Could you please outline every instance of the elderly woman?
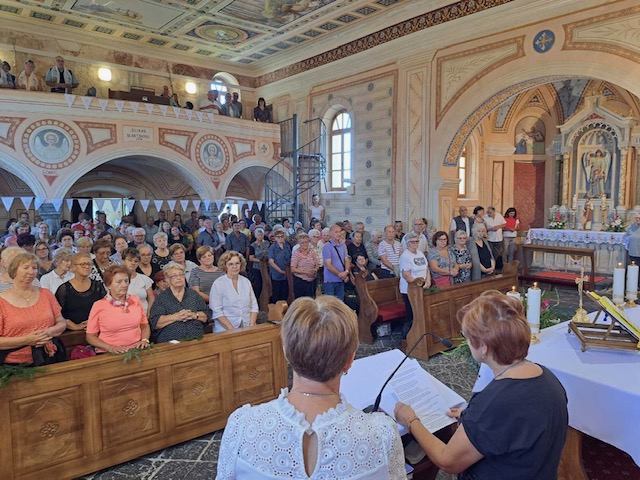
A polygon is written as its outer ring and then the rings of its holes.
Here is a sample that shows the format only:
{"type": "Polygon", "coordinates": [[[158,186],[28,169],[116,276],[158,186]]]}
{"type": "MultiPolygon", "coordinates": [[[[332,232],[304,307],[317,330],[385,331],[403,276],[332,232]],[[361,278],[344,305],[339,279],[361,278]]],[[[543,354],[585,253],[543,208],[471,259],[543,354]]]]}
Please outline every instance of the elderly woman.
{"type": "Polygon", "coordinates": [[[45,242],[49,245],[53,243],[54,239],[50,235],[49,225],[44,222],[39,222],[36,227],[36,242],[40,241],[45,242]]]}
{"type": "Polygon", "coordinates": [[[427,260],[423,252],[419,250],[420,236],[414,232],[409,232],[403,238],[408,248],[401,254],[399,262],[400,274],[399,289],[405,305],[406,315],[402,330],[403,339],[405,339],[413,324],[413,313],[408,294],[408,285],[420,277],[424,282],[424,286],[431,287],[431,277],[427,260]]]}
{"type": "Polygon", "coordinates": [[[169,249],[171,258],[172,261],[177,263],[183,267],[185,275],[186,281],[190,284],[190,279],[192,272],[198,265],[190,260],[186,260],[186,249],[184,245],[179,243],[176,243],[171,245],[169,249]]]}
{"type": "Polygon", "coordinates": [[[137,273],[137,269],[140,263],[140,254],[138,250],[134,248],[127,248],[122,252],[123,260],[123,264],[129,272],[130,278],[128,294],[137,296],[142,306],[145,313],[148,314],[153,303],[155,296],[153,290],[153,281],[148,277],[142,274],[137,273]]]}
{"type": "Polygon", "coordinates": [[[122,265],[123,261],[123,253],[128,247],[128,243],[126,237],[121,235],[116,235],[114,242],[115,253],[109,257],[110,261],[114,264],[118,265],[122,265]]]}
{"type": "Polygon", "coordinates": [[[259,299],[263,289],[261,264],[264,259],[268,259],[268,252],[270,245],[269,241],[265,239],[265,233],[263,228],[259,227],[254,230],[255,241],[250,245],[249,252],[249,261],[251,262],[249,272],[249,276],[255,295],[259,299]]]}
{"type": "Polygon", "coordinates": [[[38,268],[38,278],[39,278],[49,272],[53,269],[53,263],[51,257],[51,249],[48,243],[44,241],[37,241],[34,248],[34,252],[37,258],[38,268]]]}
{"type": "Polygon", "coordinates": [[[8,268],[7,272],[12,281],[10,288],[0,293],[0,356],[6,356],[3,362],[14,364],[30,364],[34,363],[33,351],[31,347],[44,347],[41,351],[44,357],[53,357],[61,346],[53,343],[52,339],[60,335],[65,329],[65,321],[60,312],[60,307],[50,290],[34,287],[33,283],[37,273],[37,260],[34,254],[22,252],[14,256],[8,268]],[[6,350],[14,350],[6,355],[6,350]]]}
{"type": "Polygon", "coordinates": [[[460,424],[449,443],[445,444],[426,429],[410,407],[400,403],[395,408],[396,419],[407,427],[434,464],[447,472],[460,474],[459,479],[516,479],[523,480],[556,479],[568,424],[567,401],[564,389],[556,377],[545,367],[526,360],[531,334],[521,303],[496,291],[488,291],[461,309],[458,314],[463,336],[467,339],[474,360],[487,364],[494,373],[494,380],[481,391],[475,394],[464,411],[450,411],[450,416],[459,416],[460,424]]]}
{"type": "Polygon", "coordinates": [[[90,312],[86,332],[87,342],[95,347],[98,353],[107,352],[117,354],[123,353],[132,348],[147,348],[149,344],[150,329],[145,312],[138,298],[134,295],[128,295],[130,275],[126,267],[114,264],[103,273],[107,293],[106,297],[96,302],[90,312]]]}
{"type": "Polygon", "coordinates": [[[82,237],[76,241],[76,249],[77,253],[86,253],[91,255],[92,245],[93,247],[93,242],[90,237],[82,237]]]}
{"type": "MultiPolygon", "coordinates": [[[[16,256],[22,253],[25,253],[24,250],[16,246],[4,248],[0,254],[0,292],[3,292],[9,289],[13,286],[13,281],[9,274],[9,267],[16,256]]],[[[38,279],[36,277],[32,283],[34,287],[39,288],[40,286],[38,279]]]]}
{"type": "Polygon", "coordinates": [[[452,253],[458,266],[458,274],[453,279],[453,284],[464,283],[471,280],[471,271],[472,267],[471,256],[468,246],[468,237],[466,231],[462,230],[457,230],[454,235],[454,244],[451,248],[452,253]]]}
{"type": "Polygon", "coordinates": [[[64,248],[62,248],[55,251],[53,263],[55,268],[50,272],[44,275],[40,279],[40,287],[48,289],[53,294],[55,294],[59,286],[73,278],[75,274],[70,271],[71,267],[71,259],[73,255],[71,250],[64,248]]]}
{"type": "Polygon", "coordinates": [[[246,267],[246,262],[243,256],[234,251],[226,251],[219,260],[219,267],[226,273],[213,283],[210,293],[209,306],[212,312],[212,317],[215,321],[214,326],[214,332],[221,332],[238,328],[255,325],[259,309],[258,304],[249,280],[245,277],[240,275],[240,271],[244,271],[246,267]]]}
{"type": "Polygon", "coordinates": [[[193,290],[186,287],[184,267],[173,261],[166,265],[163,271],[169,287],[159,294],[151,309],[150,316],[150,323],[152,328],[154,341],[160,343],[175,340],[191,339],[201,337],[204,333],[204,326],[210,319],[209,310],[204,300],[193,290]]]}
{"type": "Polygon", "coordinates": [[[162,271],[157,264],[152,263],[153,253],[153,249],[150,245],[145,243],[137,246],[137,249],[140,254],[140,263],[137,269],[137,272],[147,276],[152,279],[153,279],[157,272],[162,271]]]}
{"type": "Polygon", "coordinates": [[[293,371],[293,383],[290,391],[285,388],[276,400],[254,406],[246,405],[236,410],[229,418],[221,442],[217,476],[218,480],[267,477],[273,479],[327,478],[344,480],[406,479],[404,454],[401,440],[393,419],[382,413],[366,414],[348,404],[340,394],[341,375],[347,373],[353,362],[358,344],[356,313],[335,297],[322,296],[317,299],[301,298],[294,302],[284,316],[281,333],[285,355],[293,371]],[[273,439],[278,439],[277,450],[273,439]]]}
{"type": "Polygon", "coordinates": [[[318,256],[316,250],[310,246],[309,236],[305,233],[300,233],[297,237],[299,248],[296,249],[291,258],[291,272],[293,275],[293,281],[294,297],[299,298],[304,296],[315,297],[316,283],[317,272],[323,262],[318,256]]]}
{"type": "Polygon", "coordinates": [[[367,243],[365,247],[367,252],[368,264],[368,268],[371,270],[375,270],[381,268],[381,263],[378,255],[378,251],[379,245],[382,239],[382,234],[376,230],[371,231],[371,239],[369,243],[367,243]]]}
{"type": "Polygon", "coordinates": [[[94,303],[105,297],[106,291],[102,282],[90,278],[93,263],[90,255],[86,253],[76,253],[71,259],[71,270],[75,276],[61,285],[54,294],[62,310],[62,315],[66,320],[67,329],[72,330],[82,330],[86,329],[89,314],[94,303]]]}
{"type": "Polygon", "coordinates": [[[171,261],[170,252],[168,246],[167,247],[168,238],[167,234],[163,232],[159,232],[153,235],[153,239],[155,248],[152,259],[152,263],[156,264],[159,269],[162,269],[165,265],[171,261]]]}
{"type": "Polygon", "coordinates": [[[57,235],[57,239],[56,248],[66,248],[73,249],[74,245],[74,235],[72,230],[63,228],[58,231],[57,235]]]}
{"type": "Polygon", "coordinates": [[[103,274],[105,270],[113,265],[109,257],[111,252],[111,243],[105,239],[97,240],[92,248],[95,257],[93,261],[93,265],[91,275],[91,279],[99,281],[103,281],[103,274]]]}
{"type": "Polygon", "coordinates": [[[472,280],[478,280],[486,276],[494,273],[496,264],[490,247],[487,240],[488,235],[485,223],[474,223],[472,230],[472,240],[469,244],[469,250],[471,254],[472,268],[472,280]]]}
{"type": "Polygon", "coordinates": [[[354,259],[359,255],[361,255],[368,259],[367,249],[363,242],[363,233],[360,231],[356,231],[352,233],[351,242],[347,246],[348,253],[351,258],[354,259]]]}
{"type": "Polygon", "coordinates": [[[274,227],[274,243],[268,248],[269,269],[272,286],[272,293],[270,303],[275,303],[280,300],[287,300],[289,292],[288,288],[287,269],[291,262],[291,249],[288,243],[286,243],[286,234],[285,230],[281,228],[276,230],[274,227]]]}
{"type": "Polygon", "coordinates": [[[432,238],[432,244],[434,248],[429,251],[428,255],[429,267],[431,271],[433,282],[437,287],[442,288],[450,286],[453,282],[453,278],[459,274],[459,267],[453,254],[449,247],[449,238],[446,232],[442,231],[437,231],[432,238]]]}
{"type": "Polygon", "coordinates": [[[192,270],[189,283],[190,286],[207,304],[209,300],[209,295],[213,282],[223,275],[224,273],[221,269],[214,265],[215,258],[212,247],[204,245],[196,249],[196,255],[199,265],[192,270]]]}

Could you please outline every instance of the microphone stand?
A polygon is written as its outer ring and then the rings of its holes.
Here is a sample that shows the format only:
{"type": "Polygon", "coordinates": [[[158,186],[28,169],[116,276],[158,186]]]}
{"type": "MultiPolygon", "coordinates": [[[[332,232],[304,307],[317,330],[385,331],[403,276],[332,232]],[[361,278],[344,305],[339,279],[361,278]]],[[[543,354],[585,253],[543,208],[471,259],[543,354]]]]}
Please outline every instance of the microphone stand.
{"type": "Polygon", "coordinates": [[[450,349],[453,345],[451,341],[429,332],[424,332],[406,354],[404,358],[387,379],[380,390],[373,405],[368,406],[362,410],[366,413],[378,412],[383,392],[387,385],[422,340],[425,336],[430,336],[446,347],[450,349]]]}

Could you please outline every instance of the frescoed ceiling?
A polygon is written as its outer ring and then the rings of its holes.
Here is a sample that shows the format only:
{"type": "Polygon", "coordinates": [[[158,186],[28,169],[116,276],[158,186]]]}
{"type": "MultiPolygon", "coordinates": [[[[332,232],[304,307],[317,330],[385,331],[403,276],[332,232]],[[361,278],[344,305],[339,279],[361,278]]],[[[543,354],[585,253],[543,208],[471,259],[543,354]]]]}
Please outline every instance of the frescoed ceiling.
{"type": "Polygon", "coordinates": [[[190,56],[202,59],[210,59],[245,65],[268,66],[274,58],[290,59],[292,52],[325,44],[328,39],[348,33],[369,34],[388,24],[407,19],[452,2],[444,0],[20,0],[0,0],[0,18],[21,20],[40,27],[48,23],[76,35],[85,34],[97,38],[106,45],[111,41],[126,42],[132,45],[164,49],[170,56],[190,56]]]}

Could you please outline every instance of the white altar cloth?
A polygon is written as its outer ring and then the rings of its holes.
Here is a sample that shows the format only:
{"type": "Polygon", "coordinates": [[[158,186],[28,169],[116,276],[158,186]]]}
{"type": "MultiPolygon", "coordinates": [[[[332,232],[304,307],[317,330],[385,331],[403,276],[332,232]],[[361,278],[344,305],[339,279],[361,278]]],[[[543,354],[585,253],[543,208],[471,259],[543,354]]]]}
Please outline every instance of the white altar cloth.
{"type": "MultiPolygon", "coordinates": [[[[568,334],[568,321],[558,325],[542,330],[540,334],[540,342],[530,347],[528,359],[547,367],[555,374],[566,390],[568,399],[569,423],[571,427],[614,446],[628,453],[632,457],[636,464],[640,466],[640,352],[602,349],[592,349],[582,352],[579,340],[572,334],[568,334]]],[[[493,378],[493,373],[488,366],[482,364],[473,391],[481,391],[493,378]]],[[[637,323],[640,319],[640,307],[626,310],[627,315],[637,323]]]]}
{"type": "Polygon", "coordinates": [[[586,244],[596,244],[619,245],[626,247],[626,236],[624,232],[593,231],[585,230],[551,229],[542,228],[530,228],[527,234],[526,243],[534,243],[534,241],[543,241],[567,243],[586,244]]]}

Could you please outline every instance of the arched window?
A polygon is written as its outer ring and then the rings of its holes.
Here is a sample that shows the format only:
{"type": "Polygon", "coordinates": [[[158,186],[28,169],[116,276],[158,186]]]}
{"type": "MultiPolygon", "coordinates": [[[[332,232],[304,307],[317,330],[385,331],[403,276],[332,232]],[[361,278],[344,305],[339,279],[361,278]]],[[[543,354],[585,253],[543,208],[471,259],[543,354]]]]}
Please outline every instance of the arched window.
{"type": "Polygon", "coordinates": [[[220,93],[218,99],[221,104],[224,105],[226,101],[225,94],[229,92],[236,91],[239,93],[239,86],[237,79],[232,75],[228,73],[224,72],[217,72],[214,76],[210,85],[210,90],[216,90],[220,93]]]}
{"type": "Polygon", "coordinates": [[[223,82],[219,80],[214,80],[210,85],[210,90],[217,90],[219,93],[218,100],[220,104],[224,105],[226,101],[225,95],[229,90],[227,85],[223,82]]]}
{"type": "Polygon", "coordinates": [[[351,117],[346,111],[340,111],[332,121],[330,137],[330,186],[331,190],[344,190],[352,184],[352,126],[351,117]]]}
{"type": "Polygon", "coordinates": [[[459,158],[458,163],[458,177],[459,181],[458,190],[458,197],[466,197],[467,193],[468,179],[468,148],[469,147],[465,146],[459,158]]]}

